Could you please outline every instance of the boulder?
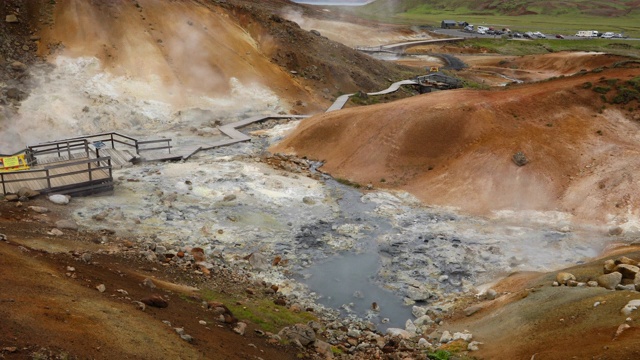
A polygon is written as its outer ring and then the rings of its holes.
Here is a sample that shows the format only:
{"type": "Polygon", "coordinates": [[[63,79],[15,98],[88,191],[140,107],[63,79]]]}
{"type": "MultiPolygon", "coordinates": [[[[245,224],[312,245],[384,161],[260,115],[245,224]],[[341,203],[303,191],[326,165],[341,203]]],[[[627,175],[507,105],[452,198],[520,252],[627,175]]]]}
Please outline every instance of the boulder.
{"type": "Polygon", "coordinates": [[[622,256],[615,261],[616,264],[624,264],[638,266],[638,261],[635,260],[625,256],[622,256]]]}
{"type": "Polygon", "coordinates": [[[442,343],[442,344],[451,342],[453,339],[453,338],[449,331],[444,331],[441,337],[440,338],[439,342],[442,343]]]}
{"type": "Polygon", "coordinates": [[[613,272],[616,270],[614,270],[617,265],[614,260],[610,260],[612,259],[604,261],[603,270],[604,274],[608,274],[613,272]]]}
{"type": "Polygon", "coordinates": [[[470,316],[483,309],[481,305],[474,305],[464,309],[464,312],[466,316],[470,316]]]}
{"type": "Polygon", "coordinates": [[[526,165],[529,161],[522,151],[519,151],[512,156],[512,159],[515,164],[520,167],[526,165]]]}
{"type": "Polygon", "coordinates": [[[17,191],[17,195],[20,197],[32,198],[37,196],[41,194],[39,192],[26,187],[22,187],[17,191]]]}
{"type": "Polygon", "coordinates": [[[78,226],[76,222],[72,220],[60,220],[55,223],[56,228],[61,229],[78,230],[78,226]]]}
{"type": "Polygon", "coordinates": [[[567,282],[570,280],[576,281],[576,277],[572,274],[567,272],[559,272],[556,277],[556,281],[561,285],[567,285],[567,282]]]}
{"type": "Polygon", "coordinates": [[[404,329],[396,328],[388,328],[385,334],[390,336],[393,337],[399,337],[404,339],[408,339],[411,338],[411,334],[405,330],[404,329]]]}
{"type": "Polygon", "coordinates": [[[303,324],[295,324],[295,325],[283,328],[278,334],[281,338],[286,339],[293,341],[298,341],[301,345],[305,347],[315,342],[316,340],[316,335],[313,329],[307,325],[303,324]]]}
{"type": "Polygon", "coordinates": [[[11,202],[20,200],[19,199],[19,196],[14,194],[11,194],[7,195],[3,198],[7,201],[11,201],[11,202]]]}
{"type": "Polygon", "coordinates": [[[48,197],[49,201],[53,202],[53,203],[61,205],[65,205],[69,203],[70,199],[70,197],[64,195],[56,194],[48,197]]]}
{"type": "Polygon", "coordinates": [[[168,303],[162,296],[158,295],[152,295],[150,296],[142,299],[139,301],[149,306],[160,308],[167,308],[169,304],[168,303]]]}
{"type": "Polygon", "coordinates": [[[264,254],[257,252],[251,254],[248,260],[253,269],[258,270],[266,270],[270,267],[270,262],[264,254]]]}
{"type": "Polygon", "coordinates": [[[498,295],[496,291],[493,289],[488,289],[485,293],[485,298],[488,300],[494,300],[497,296],[498,295]]]}
{"type": "Polygon", "coordinates": [[[618,272],[612,272],[612,273],[599,276],[597,279],[598,285],[607,289],[611,290],[615,290],[616,286],[621,282],[622,278],[622,274],[618,272]]]}
{"type": "Polygon", "coordinates": [[[634,279],[634,284],[636,291],[640,291],[640,273],[637,273],[634,279]]]}
{"type": "Polygon", "coordinates": [[[621,313],[626,316],[630,315],[632,311],[637,310],[638,307],[640,307],[640,299],[630,300],[621,310],[621,313]]]}
{"type": "Polygon", "coordinates": [[[12,69],[16,71],[23,72],[27,70],[27,65],[21,62],[17,61],[13,61],[10,65],[11,69],[12,69]]]}
{"type": "Polygon", "coordinates": [[[421,288],[417,288],[412,286],[409,286],[406,292],[406,296],[410,299],[414,301],[424,301],[428,300],[431,295],[429,291],[425,289],[421,288]]]}
{"type": "Polygon", "coordinates": [[[611,236],[617,236],[622,235],[624,231],[621,227],[617,226],[609,229],[608,234],[611,236]]]}
{"type": "Polygon", "coordinates": [[[622,278],[625,279],[635,279],[636,275],[640,272],[640,268],[637,266],[625,264],[621,264],[617,265],[614,271],[619,272],[622,274],[622,278]]]}

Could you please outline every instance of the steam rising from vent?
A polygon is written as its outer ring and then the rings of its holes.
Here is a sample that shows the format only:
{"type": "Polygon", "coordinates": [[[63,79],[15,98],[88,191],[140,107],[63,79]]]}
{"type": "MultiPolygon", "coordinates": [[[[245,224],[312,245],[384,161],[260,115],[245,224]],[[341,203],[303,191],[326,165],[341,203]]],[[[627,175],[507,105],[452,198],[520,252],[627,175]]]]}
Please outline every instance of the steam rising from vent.
{"type": "Polygon", "coordinates": [[[115,131],[144,137],[151,134],[155,137],[163,135],[174,138],[182,130],[205,125],[210,127],[217,119],[223,123],[234,121],[240,116],[263,112],[276,113],[283,110],[279,105],[279,98],[271,91],[258,85],[241,83],[237,78],[228,79],[230,93],[223,97],[210,97],[204,93],[192,91],[185,87],[167,86],[158,77],[145,81],[119,76],[114,76],[103,71],[100,61],[95,58],[77,58],[57,57],[54,66],[48,65],[33,69],[32,76],[35,84],[28,98],[23,101],[16,115],[11,116],[0,122],[0,154],[18,151],[26,146],[42,142],[102,132],[115,131]],[[192,109],[205,110],[189,112],[200,116],[184,116],[184,111],[192,109]]]}

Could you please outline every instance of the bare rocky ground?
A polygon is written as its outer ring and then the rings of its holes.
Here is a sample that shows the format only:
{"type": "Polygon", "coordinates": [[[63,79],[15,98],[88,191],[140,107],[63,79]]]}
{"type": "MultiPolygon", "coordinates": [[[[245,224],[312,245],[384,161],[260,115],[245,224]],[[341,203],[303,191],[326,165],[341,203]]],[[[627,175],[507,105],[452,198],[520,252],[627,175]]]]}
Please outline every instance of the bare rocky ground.
{"type": "MultiPolygon", "coordinates": [[[[417,300],[412,321],[384,336],[372,330],[370,322],[335,318],[335,312],[316,305],[282,276],[315,262],[309,251],[316,238],[329,234],[325,256],[341,249],[358,250],[359,239],[370,230],[355,217],[334,228],[323,221],[341,217],[331,191],[316,186],[323,175],[306,171],[310,161],[289,156],[265,156],[259,147],[240,146],[238,154],[228,150],[196,158],[198,165],[219,173],[209,183],[198,181],[199,170],[183,164],[121,170],[119,190],[114,198],[72,199],[73,205],[54,205],[42,197],[23,202],[0,202],[1,266],[0,355],[5,358],[222,358],[270,359],[293,358],[423,358],[440,348],[459,358],[511,359],[637,358],[636,312],[620,313],[629,300],[638,299],[638,293],[627,288],[615,291],[581,285],[602,276],[602,259],[570,269],[577,286],[553,286],[557,273],[515,273],[501,282],[478,290],[470,280],[498,271],[515,271],[524,263],[539,263],[537,268],[580,261],[608,245],[633,243],[634,220],[623,216],[635,200],[615,175],[600,180],[601,189],[614,189],[605,207],[618,209],[612,222],[591,228],[555,220],[542,232],[521,224],[493,229],[492,218],[464,222],[466,217],[422,208],[413,197],[370,190],[358,200],[368,204],[397,230],[378,240],[384,261],[381,277],[411,302],[417,300]],[[287,208],[299,216],[291,216],[301,240],[282,257],[280,225],[267,233],[272,248],[259,246],[265,215],[242,216],[242,205],[284,192],[298,182],[299,190],[265,203],[287,208]],[[530,254],[528,233],[538,233],[552,251],[536,257],[530,254]],[[443,291],[465,290],[467,294],[423,302],[430,295],[443,296],[443,291]],[[203,213],[202,201],[212,201],[224,216],[203,213]],[[57,220],[74,219],[82,224],[80,231],[65,228],[57,220]],[[493,246],[490,242],[503,235],[522,241],[493,246]],[[192,243],[191,235],[216,239],[211,243],[192,243]],[[305,324],[276,335],[283,328],[294,323],[305,324]],[[524,256],[504,257],[513,247],[524,256]],[[234,174],[242,174],[243,184],[234,184],[234,174]],[[167,231],[166,222],[184,224],[167,231]],[[161,174],[176,182],[162,185],[161,174]],[[147,202],[126,202],[139,197],[147,202]],[[143,185],[154,184],[151,192],[143,185]]],[[[307,112],[324,108],[338,93],[384,88],[390,79],[414,72],[373,61],[323,37],[343,36],[322,30],[334,18],[322,11],[294,7],[292,11],[273,13],[291,3],[239,1],[199,2],[206,9],[202,14],[176,3],[170,12],[185,15],[179,21],[162,19],[163,10],[146,1],[128,4],[58,1],[17,1],[4,2],[3,12],[15,14],[19,22],[3,22],[3,122],[22,106],[20,100],[43,85],[69,75],[40,62],[60,55],[91,56],[98,60],[56,63],[58,68],[105,66],[113,74],[136,79],[158,72],[169,88],[179,82],[210,92],[238,91],[233,82],[197,83],[200,75],[181,65],[180,57],[211,47],[201,36],[183,54],[169,51],[179,37],[173,26],[181,22],[188,29],[227,31],[206,20],[203,13],[220,20],[237,19],[262,46],[242,48],[240,57],[211,64],[224,78],[236,76],[242,84],[246,66],[271,75],[262,81],[273,86],[261,111],[307,112]],[[126,37],[116,32],[74,32],[88,18],[102,29],[118,29],[123,22],[149,36],[126,37]],[[305,30],[317,27],[318,33],[304,31],[288,20],[299,15],[316,17],[305,30]],[[136,68],[132,49],[144,49],[154,66],[136,68]],[[32,66],[44,72],[43,80],[31,78],[23,68],[32,66]],[[287,103],[272,105],[273,93],[287,103]],[[77,14],[63,11],[76,5],[77,14]]],[[[621,60],[604,56],[561,54],[532,59],[466,59],[479,67],[466,76],[479,80],[484,70],[530,81],[605,67],[621,60]]],[[[68,116],[84,124],[83,132],[101,130],[87,125],[97,116],[111,120],[138,108],[133,88],[126,99],[91,93],[72,106],[68,116]]],[[[194,117],[194,109],[154,120],[152,128],[193,137],[216,136],[213,124],[175,125],[170,121],[194,117]]],[[[393,163],[410,171],[390,174],[359,170],[356,181],[386,188],[402,187],[420,173],[414,163],[406,164],[393,163]]],[[[600,76],[623,78],[635,70],[606,70],[602,75],[586,74],[569,93],[580,95],[579,114],[593,115],[601,106],[587,101],[592,90],[581,88],[587,80],[596,84],[600,76]]],[[[625,121],[591,129],[597,136],[608,136],[630,125],[625,121]]],[[[561,128],[574,137],[584,132],[580,125],[542,122],[543,128],[561,128]]],[[[572,177],[584,176],[583,185],[592,182],[591,163],[580,164],[572,177]]],[[[412,117],[406,102],[405,109],[391,108],[389,119],[412,117]]],[[[523,95],[539,84],[512,93],[521,96],[519,106],[538,103],[523,95]]],[[[480,103],[500,104],[500,92],[477,98],[480,103]]],[[[608,117],[627,119],[633,111],[603,110],[608,117]]],[[[574,215],[597,215],[589,204],[570,211],[574,215]]],[[[231,32],[224,35],[239,44],[247,38],[244,32],[231,32]]],[[[412,143],[399,141],[407,152],[405,159],[416,159],[412,143]]],[[[455,194],[442,193],[442,204],[459,203],[455,194]]],[[[398,32],[403,39],[411,30],[383,29],[385,34],[398,32]]],[[[538,95],[557,85],[543,82],[538,95]]],[[[376,116],[362,115],[377,119],[389,109],[376,108],[376,116]]],[[[148,114],[137,115],[131,123],[144,122],[148,114]]],[[[192,99],[170,99],[193,107],[192,99]]],[[[425,196],[423,186],[415,185],[417,196],[425,196]]],[[[449,161],[452,167],[465,168],[464,162],[449,161]]],[[[335,173],[329,160],[324,170],[335,173]]],[[[536,220],[541,214],[522,212],[536,220]]],[[[543,103],[566,105],[557,99],[543,103]]],[[[510,139],[508,130],[497,134],[510,139]]],[[[514,120],[514,128],[527,126],[514,120]]],[[[524,118],[538,113],[527,110],[524,118]]],[[[223,122],[233,117],[218,115],[223,122]]]]}

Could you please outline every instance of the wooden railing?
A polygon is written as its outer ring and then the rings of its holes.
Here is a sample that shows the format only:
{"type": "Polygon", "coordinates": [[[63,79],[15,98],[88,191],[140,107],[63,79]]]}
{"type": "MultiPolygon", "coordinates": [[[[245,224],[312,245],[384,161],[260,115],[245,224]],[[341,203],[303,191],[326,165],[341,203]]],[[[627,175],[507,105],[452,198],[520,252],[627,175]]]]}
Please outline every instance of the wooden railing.
{"type": "MultiPolygon", "coordinates": [[[[89,158],[48,166],[41,169],[37,169],[6,173],[0,173],[0,181],[4,195],[8,193],[7,185],[11,183],[31,181],[37,181],[46,180],[46,187],[41,187],[37,189],[32,189],[44,192],[49,192],[54,191],[58,188],[63,188],[67,185],[53,186],[52,182],[53,179],[87,173],[89,179],[83,183],[94,183],[94,181],[103,181],[111,183],[113,182],[112,166],[110,157],[103,157],[99,158],[89,158]],[[69,171],[60,173],[51,173],[56,169],[75,166],[86,164],[86,169],[69,171]],[[98,176],[94,174],[97,171],[107,171],[109,177],[98,176]]],[[[93,187],[97,188],[103,186],[98,184],[89,184],[86,189],[89,190],[93,187]]],[[[71,182],[69,185],[75,185],[71,182]]]]}

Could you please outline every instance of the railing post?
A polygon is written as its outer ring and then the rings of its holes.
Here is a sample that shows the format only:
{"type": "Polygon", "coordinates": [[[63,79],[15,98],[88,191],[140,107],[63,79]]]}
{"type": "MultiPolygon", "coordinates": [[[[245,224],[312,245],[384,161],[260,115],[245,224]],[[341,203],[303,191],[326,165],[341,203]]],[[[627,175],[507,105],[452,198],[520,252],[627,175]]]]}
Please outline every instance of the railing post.
{"type": "Polygon", "coordinates": [[[89,160],[88,165],[89,180],[91,183],[92,179],[91,163],[91,160],[89,160]]]}
{"type": "Polygon", "coordinates": [[[51,182],[49,169],[45,169],[46,173],[47,185],[48,189],[49,189],[53,188],[51,186],[51,182]]]}
{"type": "Polygon", "coordinates": [[[57,143],[56,142],[56,147],[58,155],[58,157],[61,157],[60,149],[59,145],[61,144],[57,143]]]}
{"type": "Polygon", "coordinates": [[[112,149],[115,149],[114,135],[113,132],[110,134],[112,146],[112,149]]]}
{"type": "Polygon", "coordinates": [[[3,194],[6,194],[6,189],[4,179],[4,177],[2,173],[0,173],[0,179],[2,183],[3,190],[3,194]]]}
{"type": "Polygon", "coordinates": [[[139,147],[138,141],[136,138],[135,142],[136,154],[140,155],[139,154],[139,150],[140,152],[139,147]]]}
{"type": "Polygon", "coordinates": [[[67,148],[67,149],[69,160],[71,160],[71,150],[70,152],[71,147],[69,146],[71,146],[69,141],[66,142],[67,148]]]}

